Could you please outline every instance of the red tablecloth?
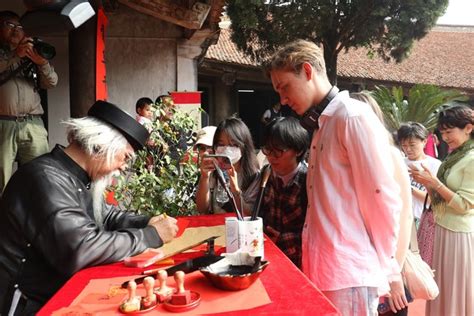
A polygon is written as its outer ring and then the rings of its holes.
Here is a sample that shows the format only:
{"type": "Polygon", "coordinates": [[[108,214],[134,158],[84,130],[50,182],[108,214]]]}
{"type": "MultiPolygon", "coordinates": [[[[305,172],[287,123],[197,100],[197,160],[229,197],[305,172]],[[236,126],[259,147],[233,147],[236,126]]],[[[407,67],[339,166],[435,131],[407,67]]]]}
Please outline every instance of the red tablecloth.
{"type": "MultiPolygon", "coordinates": [[[[273,315],[277,314],[284,315],[339,315],[338,311],[325,297],[306,277],[268,238],[265,242],[265,259],[271,263],[260,277],[272,302],[271,304],[248,310],[243,310],[222,314],[223,315],[273,315]]],[[[40,311],[37,315],[49,315],[60,308],[69,306],[72,302],[81,292],[91,279],[112,277],[139,274],[143,269],[125,267],[122,262],[108,265],[94,267],[82,270],[75,274],[52,298],[40,311]]],[[[188,217],[190,220],[189,227],[224,225],[224,215],[203,215],[188,217]]],[[[181,255],[175,259],[176,263],[185,259],[185,256],[181,255]]]]}

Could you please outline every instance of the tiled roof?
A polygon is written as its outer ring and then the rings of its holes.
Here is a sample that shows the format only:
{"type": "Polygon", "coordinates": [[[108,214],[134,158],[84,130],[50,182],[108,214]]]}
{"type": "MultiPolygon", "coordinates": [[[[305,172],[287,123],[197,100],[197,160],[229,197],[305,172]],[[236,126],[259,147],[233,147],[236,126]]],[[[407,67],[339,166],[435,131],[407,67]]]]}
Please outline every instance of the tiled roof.
{"type": "Polygon", "coordinates": [[[231,38],[231,31],[228,29],[221,29],[219,38],[218,43],[209,47],[207,52],[205,56],[206,59],[224,62],[233,64],[242,65],[253,66],[258,67],[258,64],[249,57],[239,50],[236,45],[232,42],[231,38]]]}
{"type": "MultiPolygon", "coordinates": [[[[385,62],[376,55],[371,59],[367,56],[367,50],[363,48],[351,49],[346,53],[340,53],[338,60],[338,76],[343,77],[357,78],[414,84],[419,83],[473,90],[474,86],[474,30],[470,28],[447,28],[437,27],[430,32],[422,39],[414,43],[410,56],[401,63],[385,62]]],[[[223,29],[217,44],[209,47],[205,59],[257,67],[256,63],[239,51],[230,38],[230,30],[223,29]]]]}

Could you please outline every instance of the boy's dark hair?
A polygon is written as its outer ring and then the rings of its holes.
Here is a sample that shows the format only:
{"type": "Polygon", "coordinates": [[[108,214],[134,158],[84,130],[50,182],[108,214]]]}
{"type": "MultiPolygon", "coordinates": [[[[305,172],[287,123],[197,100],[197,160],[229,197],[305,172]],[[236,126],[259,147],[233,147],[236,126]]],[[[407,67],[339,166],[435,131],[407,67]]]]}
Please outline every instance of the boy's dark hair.
{"type": "Polygon", "coordinates": [[[153,104],[153,102],[150,98],[146,97],[141,97],[143,98],[138,99],[136,103],[136,111],[138,114],[138,110],[141,109],[142,109],[147,105],[153,104]]]}
{"type": "Polygon", "coordinates": [[[398,140],[399,143],[404,140],[416,138],[421,140],[423,141],[427,139],[429,133],[427,129],[421,124],[417,122],[406,122],[400,126],[397,132],[397,136],[398,140]]]}
{"type": "MultiPolygon", "coordinates": [[[[438,123],[438,127],[440,131],[450,128],[454,128],[456,127],[461,129],[465,128],[467,124],[474,124],[474,116],[473,111],[470,107],[463,105],[457,105],[450,107],[443,110],[439,113],[438,123]]],[[[474,138],[474,129],[471,133],[471,138],[474,138]]]]}
{"type": "Polygon", "coordinates": [[[310,136],[307,130],[301,126],[299,120],[293,117],[280,117],[274,119],[265,126],[263,140],[264,147],[271,149],[291,149],[298,153],[297,162],[302,161],[309,146],[310,136]]]}
{"type": "Polygon", "coordinates": [[[16,13],[12,11],[4,10],[6,11],[0,11],[0,21],[4,21],[8,19],[14,19],[19,20],[20,18],[20,16],[16,13]]]}

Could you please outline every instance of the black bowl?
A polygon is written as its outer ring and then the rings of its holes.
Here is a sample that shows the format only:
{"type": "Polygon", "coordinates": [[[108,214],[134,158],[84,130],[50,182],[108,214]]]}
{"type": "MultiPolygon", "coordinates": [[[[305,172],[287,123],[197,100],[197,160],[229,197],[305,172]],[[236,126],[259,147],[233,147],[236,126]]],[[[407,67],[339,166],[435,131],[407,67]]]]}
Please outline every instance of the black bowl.
{"type": "Polygon", "coordinates": [[[251,285],[257,280],[259,276],[265,269],[270,262],[264,261],[257,263],[259,264],[255,266],[245,265],[236,266],[234,265],[230,265],[225,269],[218,272],[213,272],[209,271],[207,267],[200,270],[203,275],[216,287],[223,290],[234,291],[242,290],[247,288],[251,285]]]}

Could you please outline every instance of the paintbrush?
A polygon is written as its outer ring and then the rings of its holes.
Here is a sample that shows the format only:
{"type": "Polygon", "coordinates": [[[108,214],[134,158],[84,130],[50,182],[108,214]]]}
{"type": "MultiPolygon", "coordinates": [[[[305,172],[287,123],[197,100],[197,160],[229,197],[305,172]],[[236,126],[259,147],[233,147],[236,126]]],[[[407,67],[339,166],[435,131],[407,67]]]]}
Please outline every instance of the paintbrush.
{"type": "Polygon", "coordinates": [[[217,164],[215,161],[213,161],[217,175],[217,178],[219,182],[224,189],[227,195],[232,202],[232,205],[236,214],[238,219],[242,221],[244,219],[243,218],[240,211],[239,210],[234,196],[230,190],[224,177],[224,175],[221,169],[217,164]]]}
{"type": "Polygon", "coordinates": [[[254,205],[254,207],[252,211],[251,219],[250,220],[252,221],[257,219],[261,206],[262,201],[263,199],[265,188],[271,173],[271,166],[267,165],[264,170],[263,169],[259,193],[257,201],[254,205]]]}

